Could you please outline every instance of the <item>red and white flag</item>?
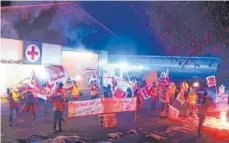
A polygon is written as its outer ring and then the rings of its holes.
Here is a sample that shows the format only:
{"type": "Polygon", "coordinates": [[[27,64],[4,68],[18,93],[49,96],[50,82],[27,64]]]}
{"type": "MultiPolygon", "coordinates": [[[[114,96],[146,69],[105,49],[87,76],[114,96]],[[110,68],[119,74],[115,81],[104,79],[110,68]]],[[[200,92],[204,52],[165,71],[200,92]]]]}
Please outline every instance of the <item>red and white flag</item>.
{"type": "Polygon", "coordinates": [[[46,65],[45,68],[49,76],[49,81],[50,83],[54,83],[60,81],[66,80],[67,78],[67,77],[64,67],[61,65],[46,65]]]}
{"type": "Polygon", "coordinates": [[[126,97],[126,93],[124,92],[118,88],[116,89],[115,89],[114,93],[114,97],[118,98],[122,98],[126,97]]]}
{"type": "Polygon", "coordinates": [[[177,119],[179,114],[179,110],[174,107],[170,105],[169,106],[169,118],[172,119],[177,119]]]}
{"type": "Polygon", "coordinates": [[[150,92],[151,94],[150,87],[151,86],[144,86],[146,87],[139,89],[141,90],[141,94],[142,94],[144,100],[146,100],[150,98],[151,96],[150,92]]]}
{"type": "Polygon", "coordinates": [[[179,92],[178,97],[177,95],[177,100],[182,104],[186,103],[185,102],[184,92],[179,92]]]}
{"type": "Polygon", "coordinates": [[[44,89],[40,83],[39,82],[39,81],[36,76],[34,71],[33,70],[30,78],[30,81],[28,85],[33,88],[34,96],[38,97],[42,99],[47,100],[47,96],[50,96],[50,90],[46,89],[44,89]]]}
{"type": "Polygon", "coordinates": [[[210,76],[206,78],[208,87],[211,87],[216,86],[216,80],[215,76],[210,76]]]}
{"type": "Polygon", "coordinates": [[[169,76],[168,77],[168,72],[162,72],[162,73],[159,80],[159,85],[158,83],[159,88],[164,88],[165,85],[170,83],[169,76]]]}

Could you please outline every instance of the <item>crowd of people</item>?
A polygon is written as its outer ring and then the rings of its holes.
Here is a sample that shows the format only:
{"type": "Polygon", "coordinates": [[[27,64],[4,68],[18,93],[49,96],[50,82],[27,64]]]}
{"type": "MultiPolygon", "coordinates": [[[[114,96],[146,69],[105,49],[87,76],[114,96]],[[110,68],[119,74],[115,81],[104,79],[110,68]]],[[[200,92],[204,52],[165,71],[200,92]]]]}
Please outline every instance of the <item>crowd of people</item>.
{"type": "MultiPolygon", "coordinates": [[[[189,87],[188,83],[185,81],[180,84],[180,88],[178,90],[173,82],[164,85],[156,84],[154,81],[149,88],[152,101],[152,108],[155,109],[156,102],[160,101],[164,104],[161,112],[160,117],[164,118],[168,116],[167,114],[168,110],[168,105],[173,105],[175,97],[178,93],[184,95],[187,105],[187,109],[186,116],[196,115],[197,103],[198,96],[195,92],[195,88],[193,86],[189,87]]],[[[16,110],[16,116],[19,111],[20,105],[20,98],[24,100],[24,104],[22,110],[24,112],[31,111],[33,116],[32,118],[36,120],[35,107],[35,97],[36,91],[32,88],[24,90],[20,95],[16,88],[7,88],[7,92],[9,99],[9,107],[10,111],[9,118],[9,126],[13,127],[12,126],[13,118],[13,111],[16,110]]],[[[63,132],[62,127],[62,121],[64,121],[63,115],[65,103],[68,101],[66,95],[66,91],[62,82],[58,82],[50,91],[45,104],[45,112],[46,114],[49,102],[52,102],[53,106],[53,129],[56,134],[57,131],[56,126],[58,122],[59,132],[63,132]]],[[[127,87],[126,94],[125,98],[137,97],[138,101],[137,111],[139,112],[143,105],[143,99],[141,89],[136,82],[136,88],[132,89],[127,87]]],[[[201,104],[199,112],[199,129],[200,129],[205,117],[205,111],[208,106],[205,106],[207,101],[208,97],[207,91],[205,91],[204,95],[201,96],[201,104]]],[[[104,90],[103,98],[110,98],[115,97],[116,91],[118,88],[116,80],[113,85],[108,85],[104,90]]],[[[95,99],[99,97],[99,87],[97,81],[92,81],[91,86],[90,84],[91,100],[95,99]]],[[[80,97],[80,87],[75,81],[71,91],[71,99],[76,100],[80,97]]],[[[44,88],[48,87],[44,83],[44,88]]],[[[199,135],[201,130],[198,130],[199,135]]],[[[138,117],[137,113],[136,120],[138,117]]]]}

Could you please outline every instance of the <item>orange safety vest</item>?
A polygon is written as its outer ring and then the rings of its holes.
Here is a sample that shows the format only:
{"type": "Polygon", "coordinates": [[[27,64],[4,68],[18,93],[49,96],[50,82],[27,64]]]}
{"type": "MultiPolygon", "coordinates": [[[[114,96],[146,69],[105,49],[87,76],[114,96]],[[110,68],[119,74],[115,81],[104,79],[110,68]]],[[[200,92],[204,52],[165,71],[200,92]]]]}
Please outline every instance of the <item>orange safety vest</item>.
{"type": "Polygon", "coordinates": [[[57,88],[54,93],[54,95],[53,99],[54,97],[53,102],[53,110],[56,111],[63,111],[64,100],[66,99],[65,93],[65,89],[63,88],[57,88]]]}
{"type": "Polygon", "coordinates": [[[98,89],[96,84],[92,84],[90,91],[91,89],[91,96],[96,96],[98,93],[98,89]]]}
{"type": "Polygon", "coordinates": [[[188,96],[187,101],[189,103],[195,105],[197,100],[197,94],[195,92],[191,92],[188,96]]]}
{"type": "Polygon", "coordinates": [[[158,97],[158,88],[156,87],[152,87],[151,90],[151,96],[156,97],[158,97]]]}
{"type": "Polygon", "coordinates": [[[182,83],[182,87],[186,93],[187,90],[188,92],[189,87],[188,83],[182,83]]]}

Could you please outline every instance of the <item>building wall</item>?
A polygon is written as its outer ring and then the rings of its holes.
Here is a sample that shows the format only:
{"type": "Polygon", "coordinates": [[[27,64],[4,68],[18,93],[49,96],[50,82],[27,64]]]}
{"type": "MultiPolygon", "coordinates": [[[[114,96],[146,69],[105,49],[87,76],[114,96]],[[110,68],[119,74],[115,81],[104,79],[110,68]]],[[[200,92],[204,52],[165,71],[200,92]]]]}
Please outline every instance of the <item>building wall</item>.
{"type": "Polygon", "coordinates": [[[0,80],[1,78],[0,87],[0,94],[5,93],[7,86],[17,85],[20,81],[27,78],[31,76],[31,71],[35,71],[36,76],[41,79],[47,80],[48,78],[45,70],[43,65],[46,64],[60,65],[61,63],[66,69],[69,73],[69,77],[74,78],[79,74],[82,78],[82,82],[80,82],[81,89],[87,89],[86,83],[88,82],[89,78],[92,74],[92,70],[94,74],[98,72],[98,54],[90,52],[88,57],[86,52],[67,51],[63,50],[65,46],[42,43],[42,64],[40,65],[22,64],[23,56],[23,41],[1,38],[0,57],[0,80]],[[69,56],[73,54],[73,57],[69,56]]]}

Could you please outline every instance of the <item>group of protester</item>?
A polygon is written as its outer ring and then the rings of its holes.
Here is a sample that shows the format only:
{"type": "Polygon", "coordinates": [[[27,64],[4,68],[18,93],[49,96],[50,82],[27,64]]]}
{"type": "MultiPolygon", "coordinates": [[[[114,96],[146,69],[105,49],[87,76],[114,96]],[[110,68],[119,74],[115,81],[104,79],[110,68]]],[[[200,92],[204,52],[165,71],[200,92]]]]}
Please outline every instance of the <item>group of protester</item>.
{"type": "Polygon", "coordinates": [[[156,83],[152,83],[154,84],[150,87],[152,99],[152,104],[154,108],[155,102],[156,100],[160,100],[163,104],[163,106],[162,111],[160,116],[163,118],[167,117],[168,105],[173,105],[174,103],[175,95],[183,96],[187,106],[186,117],[193,117],[196,115],[200,116],[199,117],[198,136],[200,136],[201,127],[202,127],[206,114],[207,109],[209,108],[210,104],[211,103],[209,99],[207,90],[205,89],[203,94],[200,95],[199,99],[200,103],[198,104],[197,105],[198,96],[195,90],[197,88],[193,86],[189,87],[189,84],[185,81],[180,84],[180,89],[178,90],[173,82],[164,85],[164,88],[162,85],[161,87],[156,85],[156,83]],[[199,111],[197,114],[197,107],[199,107],[199,111]],[[161,97],[158,96],[161,94],[161,97]]]}
{"type": "MultiPolygon", "coordinates": [[[[193,116],[195,113],[196,115],[197,95],[194,87],[189,87],[188,83],[185,81],[180,84],[180,89],[178,90],[173,82],[163,85],[158,85],[154,82],[149,88],[152,99],[152,108],[155,108],[155,104],[159,99],[163,103],[163,107],[160,116],[164,118],[168,116],[167,115],[168,105],[173,105],[176,93],[183,94],[185,98],[188,107],[187,109],[186,116],[189,116],[191,112],[193,116]]],[[[32,111],[33,115],[33,119],[36,119],[35,108],[35,96],[36,92],[33,88],[24,90],[20,95],[16,88],[7,88],[7,92],[9,99],[9,106],[10,110],[9,119],[9,125],[12,126],[13,116],[13,110],[16,110],[16,115],[19,110],[20,104],[20,98],[25,100],[22,111],[25,112],[32,111]]],[[[49,93],[49,95],[46,101],[45,108],[45,112],[47,112],[47,107],[50,100],[53,104],[54,120],[53,125],[53,129],[56,133],[56,125],[58,122],[59,128],[59,132],[63,132],[62,127],[61,121],[64,121],[63,117],[64,107],[67,100],[68,102],[66,95],[66,91],[62,82],[60,82],[55,85],[49,93]]],[[[143,101],[141,89],[137,83],[135,90],[131,89],[132,88],[127,88],[126,93],[126,98],[130,98],[134,96],[137,97],[138,101],[137,112],[143,107],[143,101]]],[[[207,92],[205,91],[204,95],[201,96],[201,104],[199,112],[199,125],[198,134],[200,134],[200,129],[205,117],[205,111],[208,106],[206,106],[207,102],[207,92]]],[[[115,92],[118,88],[116,80],[113,85],[108,85],[108,87],[104,89],[104,93],[103,98],[112,98],[116,94],[115,92]]],[[[96,81],[92,81],[91,86],[90,84],[91,99],[96,99],[99,94],[99,89],[98,85],[96,81]]],[[[80,89],[78,84],[75,81],[73,86],[71,89],[71,94],[72,100],[77,100],[80,95],[80,89]]],[[[43,85],[45,89],[48,85],[43,85]]],[[[136,119],[139,117],[137,113],[136,119]]]]}

